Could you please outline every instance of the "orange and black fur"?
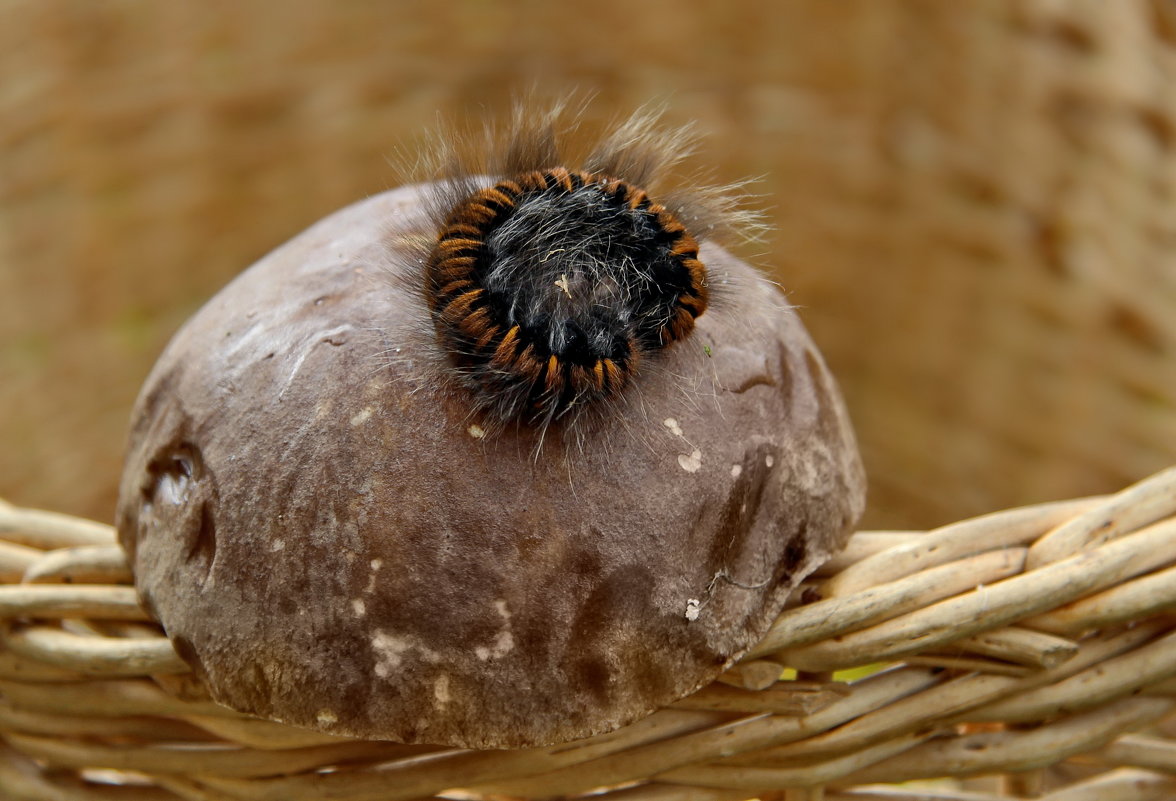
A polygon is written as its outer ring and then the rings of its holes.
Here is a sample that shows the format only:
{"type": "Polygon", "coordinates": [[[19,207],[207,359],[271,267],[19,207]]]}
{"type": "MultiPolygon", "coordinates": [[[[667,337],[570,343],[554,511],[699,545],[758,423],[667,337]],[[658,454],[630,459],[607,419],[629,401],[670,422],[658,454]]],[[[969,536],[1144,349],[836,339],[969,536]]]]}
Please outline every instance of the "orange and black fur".
{"type": "Polygon", "coordinates": [[[666,186],[667,170],[682,159],[693,142],[686,129],[660,130],[655,114],[639,112],[596,147],[578,169],[568,166],[557,144],[556,127],[561,111],[535,115],[520,111],[504,140],[492,140],[483,153],[458,155],[460,148],[447,141],[431,200],[432,234],[419,241],[420,287],[451,376],[468,394],[473,408],[489,426],[569,424],[616,401],[663,349],[688,338],[716,294],[699,255],[699,239],[747,226],[754,216],[738,207],[738,197],[720,187],[666,186]]]}

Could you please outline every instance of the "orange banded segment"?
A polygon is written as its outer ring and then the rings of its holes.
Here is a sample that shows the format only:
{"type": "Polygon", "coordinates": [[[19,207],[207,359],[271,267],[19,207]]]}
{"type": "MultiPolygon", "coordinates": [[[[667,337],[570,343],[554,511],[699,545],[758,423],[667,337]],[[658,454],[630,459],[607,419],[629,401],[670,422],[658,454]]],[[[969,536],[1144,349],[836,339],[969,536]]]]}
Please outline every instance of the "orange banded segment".
{"type": "Polygon", "coordinates": [[[496,212],[488,206],[476,201],[472,201],[463,207],[465,216],[476,224],[484,226],[491,221],[497,216],[496,212]]]}
{"type": "MultiPolygon", "coordinates": [[[[437,250],[447,253],[458,252],[469,249],[477,249],[483,247],[482,239],[462,238],[451,237],[441,239],[438,243],[437,250]]],[[[448,255],[442,258],[450,258],[448,255]]]]}
{"type": "Polygon", "coordinates": [[[484,349],[499,335],[501,330],[499,326],[495,325],[488,325],[485,329],[478,337],[475,344],[479,350],[484,349]]]}
{"type": "Polygon", "coordinates": [[[488,202],[496,203],[504,210],[513,208],[515,204],[514,198],[509,196],[495,187],[482,190],[479,198],[483,203],[488,202]]]}
{"type": "MultiPolygon", "coordinates": [[[[568,170],[564,168],[553,168],[545,173],[546,177],[550,178],[558,187],[569,193],[575,190],[568,170]]],[[[544,185],[547,185],[545,180],[544,185]]]]}
{"type": "Polygon", "coordinates": [[[618,368],[616,363],[613,359],[605,358],[601,362],[607,383],[609,387],[619,387],[623,381],[623,377],[620,368],[618,368]]]}
{"type": "Polygon", "coordinates": [[[476,262],[475,258],[471,256],[445,258],[437,263],[436,271],[455,276],[463,276],[471,272],[476,262]]]}
{"type": "Polygon", "coordinates": [[[498,183],[496,187],[500,190],[515,198],[523,192],[522,187],[516,182],[512,180],[505,180],[498,183]]]}
{"type": "Polygon", "coordinates": [[[679,307],[676,313],[663,330],[668,334],[667,343],[677,341],[683,339],[693,330],[694,324],[694,319],[690,312],[683,308],[679,307]]]}
{"type": "Polygon", "coordinates": [[[670,250],[672,254],[683,259],[696,257],[698,252],[698,246],[695,240],[687,233],[684,232],[670,250]]]}
{"type": "Polygon", "coordinates": [[[543,365],[541,361],[535,357],[533,345],[528,344],[518,355],[515,360],[519,372],[533,384],[538,381],[543,369],[543,365]]]}
{"type": "Polygon", "coordinates": [[[485,289],[479,288],[463,293],[446,305],[442,312],[445,317],[456,320],[468,316],[470,307],[485,293],[485,289]]]}
{"type": "Polygon", "coordinates": [[[694,317],[700,316],[705,307],[705,305],[700,298],[686,294],[681,294],[677,300],[678,305],[684,308],[694,317]]]}
{"type": "Polygon", "coordinates": [[[493,323],[484,307],[479,307],[464,316],[459,323],[459,328],[471,338],[477,339],[484,335],[488,329],[494,328],[493,323]]]}
{"type": "Polygon", "coordinates": [[[548,360],[545,381],[546,388],[548,392],[554,392],[557,386],[562,384],[562,375],[558,358],[553,353],[548,360]]]}
{"type": "Polygon", "coordinates": [[[443,240],[447,237],[452,237],[456,235],[461,235],[469,237],[476,237],[479,244],[481,243],[482,231],[476,226],[465,223],[455,221],[447,224],[441,238],[443,240]]]}
{"type": "Polygon", "coordinates": [[[500,365],[505,366],[509,365],[513,358],[520,328],[516,324],[508,331],[499,344],[495,351],[492,361],[500,365]]]}
{"type": "Polygon", "coordinates": [[[595,363],[593,370],[593,376],[597,391],[602,391],[605,387],[605,374],[602,360],[598,359],[595,363]]]}
{"type": "Polygon", "coordinates": [[[438,297],[443,299],[462,290],[475,286],[474,282],[468,278],[464,278],[451,281],[447,283],[438,290],[438,297]]]}

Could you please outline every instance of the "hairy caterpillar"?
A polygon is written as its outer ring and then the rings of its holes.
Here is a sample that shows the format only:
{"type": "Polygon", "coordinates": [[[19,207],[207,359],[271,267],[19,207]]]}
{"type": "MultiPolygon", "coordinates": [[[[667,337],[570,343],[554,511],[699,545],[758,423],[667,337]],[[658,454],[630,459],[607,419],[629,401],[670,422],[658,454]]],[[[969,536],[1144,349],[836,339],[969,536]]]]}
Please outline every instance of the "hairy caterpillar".
{"type": "Polygon", "coordinates": [[[492,430],[508,424],[543,426],[580,420],[585,413],[606,411],[662,350],[686,339],[715,297],[698,250],[700,241],[754,224],[754,215],[741,208],[733,188],[673,183],[667,174],[692,148],[694,140],[689,128],[661,129],[656,113],[641,110],[603,139],[577,167],[564,156],[557,130],[563,109],[540,113],[518,109],[504,136],[489,136],[481,149],[467,141],[444,142],[436,158],[428,230],[414,242],[416,261],[424,269],[416,276],[450,380],[459,385],[492,430]]]}

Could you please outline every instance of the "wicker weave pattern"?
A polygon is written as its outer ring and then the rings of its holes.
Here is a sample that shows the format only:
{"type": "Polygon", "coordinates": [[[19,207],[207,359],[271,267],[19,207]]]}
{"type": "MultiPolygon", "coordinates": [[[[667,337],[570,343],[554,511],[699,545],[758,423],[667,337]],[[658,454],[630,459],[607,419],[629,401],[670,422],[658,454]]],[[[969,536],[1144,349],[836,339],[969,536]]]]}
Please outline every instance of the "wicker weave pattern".
{"type": "Polygon", "coordinates": [[[572,796],[609,785],[608,799],[742,799],[786,790],[788,798],[993,800],[1046,791],[1053,800],[1169,798],[1176,794],[1176,617],[1176,467],[1113,496],[1003,511],[928,532],[862,532],[798,594],[806,601],[786,611],[758,647],[716,683],[626,729],[570,745],[521,751],[475,752],[342,739],[248,718],[213,704],[137,601],[125,562],[108,526],[0,504],[0,617],[6,620],[0,664],[0,786],[9,798],[58,799],[316,799],[384,801],[430,797],[456,787],[482,798],[572,796]],[[1015,773],[988,789],[864,787],[873,783],[1015,773]],[[832,672],[856,668],[856,680],[832,672]],[[116,778],[131,785],[101,785],[116,778]]]}

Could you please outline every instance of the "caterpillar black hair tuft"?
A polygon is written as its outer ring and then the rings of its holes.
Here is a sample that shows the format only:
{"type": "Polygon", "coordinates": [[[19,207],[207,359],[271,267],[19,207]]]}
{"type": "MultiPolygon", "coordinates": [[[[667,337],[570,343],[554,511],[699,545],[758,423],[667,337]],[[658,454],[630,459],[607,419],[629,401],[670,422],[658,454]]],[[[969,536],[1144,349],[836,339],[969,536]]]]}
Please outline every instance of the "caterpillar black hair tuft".
{"type": "Polygon", "coordinates": [[[545,427],[577,420],[587,411],[600,411],[620,397],[662,350],[688,338],[714,298],[706,267],[699,257],[700,240],[746,228],[755,216],[741,208],[739,196],[725,188],[666,182],[667,174],[694,146],[689,128],[662,129],[655,113],[640,111],[605,137],[577,167],[567,165],[556,131],[564,109],[535,114],[518,109],[505,136],[490,135],[481,150],[460,138],[443,140],[438,152],[429,214],[433,231],[419,241],[420,286],[450,376],[468,393],[472,408],[493,428],[514,424],[545,427]]]}

